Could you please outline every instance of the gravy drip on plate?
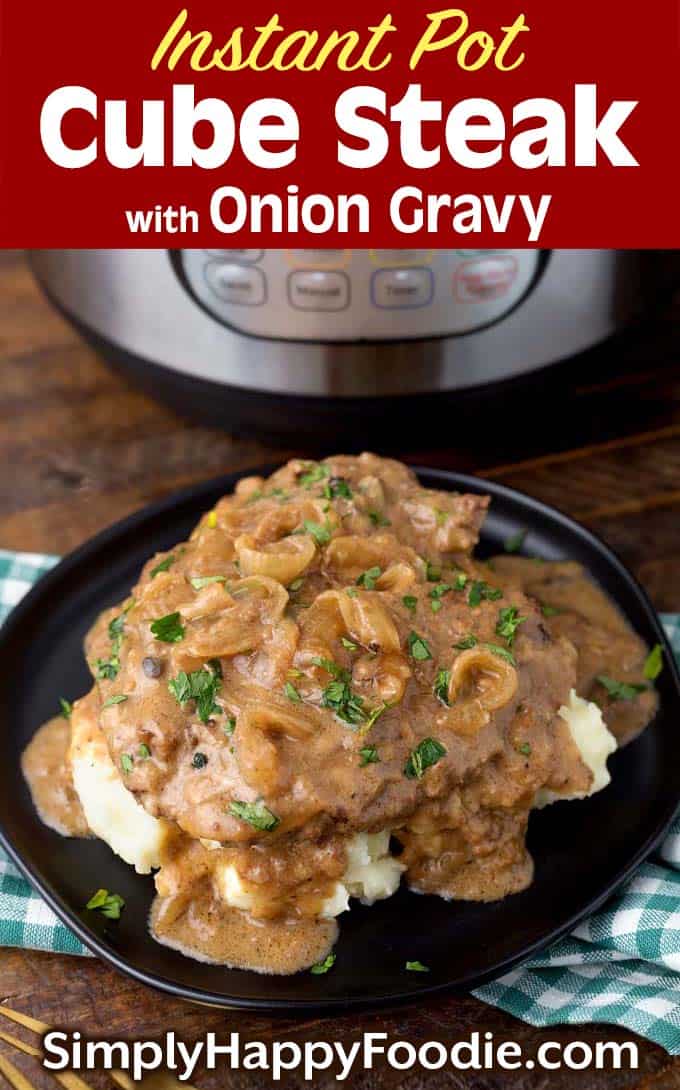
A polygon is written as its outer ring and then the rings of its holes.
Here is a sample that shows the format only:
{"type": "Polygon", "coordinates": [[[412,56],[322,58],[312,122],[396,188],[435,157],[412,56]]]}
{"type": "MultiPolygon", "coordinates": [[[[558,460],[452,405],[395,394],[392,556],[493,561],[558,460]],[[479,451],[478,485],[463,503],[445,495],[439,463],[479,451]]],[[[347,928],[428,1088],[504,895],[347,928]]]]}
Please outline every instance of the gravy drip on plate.
{"type": "Polygon", "coordinates": [[[324,959],[337,939],[338,929],[335,920],[319,918],[324,901],[332,895],[335,884],[344,872],[346,860],[342,839],[332,838],[321,844],[308,840],[282,841],[266,850],[257,847],[206,845],[179,833],[169,839],[162,852],[162,865],[156,880],[158,894],[153,904],[150,921],[152,933],[159,942],[206,961],[268,973],[291,974],[324,959]],[[219,896],[220,875],[228,865],[237,869],[251,904],[248,912],[227,906],[219,896]]]}
{"type": "Polygon", "coordinates": [[[197,960],[270,974],[290,975],[324,960],[337,939],[338,927],[334,920],[283,918],[256,920],[243,911],[223,906],[207,892],[192,899],[182,913],[175,917],[163,898],[156,897],[153,903],[150,920],[151,931],[157,941],[197,960]]]}
{"type": "Polygon", "coordinates": [[[66,719],[60,716],[47,721],[36,733],[24,752],[22,758],[22,771],[31,791],[33,802],[42,822],[62,835],[68,837],[86,837],[89,833],[84,813],[72,783],[68,754],[70,739],[70,726],[66,719]]]}
{"type": "Polygon", "coordinates": [[[654,689],[645,685],[644,666],[648,648],[632,629],[617,607],[591,579],[580,564],[573,562],[543,562],[524,557],[500,556],[492,560],[495,576],[502,585],[517,587],[541,603],[545,612],[545,624],[554,636],[569,639],[578,651],[576,688],[580,696],[600,703],[607,726],[622,746],[633,740],[649,723],[657,709],[658,697],[654,689]],[[641,685],[646,687],[632,700],[613,699],[597,679],[603,675],[631,685],[641,685]]]}

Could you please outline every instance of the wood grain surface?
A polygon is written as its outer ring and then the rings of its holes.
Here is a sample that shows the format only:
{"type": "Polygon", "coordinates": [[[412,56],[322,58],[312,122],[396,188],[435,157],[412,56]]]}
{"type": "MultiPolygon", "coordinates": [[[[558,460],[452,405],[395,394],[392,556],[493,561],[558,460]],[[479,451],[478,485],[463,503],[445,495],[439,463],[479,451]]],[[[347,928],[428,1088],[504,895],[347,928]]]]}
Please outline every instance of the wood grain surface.
{"type": "MultiPolygon", "coordinates": [[[[64,553],[108,524],[169,491],[205,477],[297,453],[234,438],[179,418],[114,375],[40,296],[22,254],[4,250],[0,256],[0,547],[64,553]]],[[[445,449],[410,450],[408,435],[401,436],[398,453],[407,461],[477,471],[553,504],[589,525],[614,547],[642,581],[659,609],[680,611],[680,299],[661,316],[630,331],[605,352],[581,362],[557,385],[547,379],[519,396],[483,406],[459,423],[454,417],[445,449]]],[[[287,1019],[210,1011],[156,995],[93,960],[2,949],[0,953],[0,1002],[91,1037],[153,1037],[173,1028],[188,1041],[209,1031],[239,1031],[245,1039],[336,1039],[347,1043],[366,1030],[384,1030],[394,1039],[453,1041],[475,1029],[520,1042],[530,1052],[541,1040],[625,1040],[633,1035],[610,1027],[575,1027],[541,1032],[469,997],[451,997],[389,1012],[324,1019],[287,1019]]],[[[640,1068],[635,1072],[473,1072],[469,1074],[399,1073],[383,1068],[351,1079],[360,1090],[412,1089],[444,1086],[493,1090],[594,1088],[680,1089],[680,1060],[639,1039],[640,1068]]],[[[200,1088],[269,1086],[261,1076],[223,1072],[195,1078],[200,1088]]],[[[39,1086],[54,1085],[29,1057],[19,1057],[0,1041],[0,1048],[39,1086]]],[[[314,1082],[318,1087],[337,1085],[332,1073],[314,1082]]],[[[31,1037],[15,1027],[15,1036],[31,1037]]]]}

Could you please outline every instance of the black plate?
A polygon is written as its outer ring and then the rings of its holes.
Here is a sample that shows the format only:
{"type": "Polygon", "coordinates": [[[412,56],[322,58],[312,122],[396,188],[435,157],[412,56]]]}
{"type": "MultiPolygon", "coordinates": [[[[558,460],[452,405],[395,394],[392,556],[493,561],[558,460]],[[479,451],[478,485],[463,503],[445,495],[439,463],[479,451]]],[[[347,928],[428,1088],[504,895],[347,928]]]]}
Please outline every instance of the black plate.
{"type": "Polygon", "coordinates": [[[0,716],[5,744],[0,769],[0,838],[17,864],[62,919],[93,952],[140,981],[191,1000],[224,1006],[301,1011],[394,1003],[450,988],[467,989],[502,973],[567,932],[614,890],[655,846],[675,813],[680,793],[680,681],[665,636],[648,599],[614,554],[590,533],[555,510],[497,484],[451,473],[422,470],[419,475],[426,486],[489,493],[494,498],[482,537],[481,554],[500,551],[506,537],[528,527],[525,551],[549,559],[571,558],[582,562],[616,601],[648,644],[664,643],[666,665],[660,679],[661,711],[644,735],[612,760],[613,784],[586,802],[560,803],[532,816],[529,843],[537,865],[532,888],[493,905],[453,903],[403,892],[371,908],[356,907],[342,918],[335,968],[324,976],[269,977],[197,963],[155,943],[145,927],[153,892],[152,879],[138,877],[101,842],[63,839],[41,825],[19,770],[20,753],[37,727],[56,711],[59,696],[75,697],[87,690],[90,681],[81,650],[83,637],[100,610],[125,598],[146,558],[185,539],[201,513],[235,485],[237,474],[194,487],[134,515],[107,530],[66,558],[30,592],[0,631],[0,661],[3,665],[0,716]],[[99,885],[122,894],[128,905],[119,924],[107,924],[81,908],[99,885]],[[404,964],[416,958],[431,967],[430,974],[407,973],[404,964]]]}

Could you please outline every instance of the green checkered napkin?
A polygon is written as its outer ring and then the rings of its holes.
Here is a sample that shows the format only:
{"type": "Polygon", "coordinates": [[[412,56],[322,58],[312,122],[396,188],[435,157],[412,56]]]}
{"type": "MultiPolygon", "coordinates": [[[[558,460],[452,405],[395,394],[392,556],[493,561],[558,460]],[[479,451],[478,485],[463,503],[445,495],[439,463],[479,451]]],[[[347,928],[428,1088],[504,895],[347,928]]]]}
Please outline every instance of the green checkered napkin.
{"type": "MultiPolygon", "coordinates": [[[[680,1054],[680,817],[654,859],[642,865],[632,880],[601,910],[576,928],[572,935],[514,971],[475,991],[474,995],[536,1026],[590,1022],[614,1023],[641,1034],[675,1054],[680,1054]]],[[[88,951],[53,914],[0,851],[0,944],[85,955],[88,951]]],[[[56,563],[57,558],[34,554],[18,554],[0,550],[0,624],[33,583],[56,563]]],[[[680,656],[680,615],[665,615],[662,620],[676,653],[680,656]]]]}
{"type": "MultiPolygon", "coordinates": [[[[0,946],[12,946],[76,954],[87,954],[87,950],[67,927],[63,925],[11,863],[0,847],[0,946]]],[[[27,553],[16,553],[0,550],[0,625],[11,610],[28,591],[32,585],[58,561],[58,557],[27,553]]]]}

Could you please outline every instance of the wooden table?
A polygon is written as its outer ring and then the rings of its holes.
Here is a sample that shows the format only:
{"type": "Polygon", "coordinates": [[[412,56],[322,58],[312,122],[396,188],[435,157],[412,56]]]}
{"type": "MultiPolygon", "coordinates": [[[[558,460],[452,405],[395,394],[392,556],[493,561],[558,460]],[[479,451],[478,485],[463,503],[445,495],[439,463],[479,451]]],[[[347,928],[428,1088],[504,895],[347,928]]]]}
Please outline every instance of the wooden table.
{"type": "MultiPolygon", "coordinates": [[[[20,254],[0,253],[0,446],[4,470],[0,476],[0,547],[64,553],[103,527],[149,501],[191,481],[293,453],[242,440],[182,420],[111,373],[41,297],[20,254]]],[[[410,450],[405,435],[398,453],[407,460],[481,472],[558,506],[590,526],[615,547],[647,588],[659,610],[680,610],[680,298],[655,323],[634,329],[604,357],[576,365],[565,386],[547,382],[521,397],[475,413],[471,426],[453,419],[451,433],[460,436],[456,446],[437,451],[410,450]]],[[[531,1047],[544,1039],[630,1039],[630,1033],[599,1027],[537,1031],[469,997],[454,997],[373,1015],[296,1020],[209,1011],[157,996],[93,960],[0,950],[0,1001],[49,1022],[95,1036],[153,1036],[171,1028],[188,1039],[209,1030],[239,1029],[244,1038],[355,1039],[359,1030],[384,1029],[394,1038],[455,1040],[477,1028],[531,1047]]],[[[469,1087],[627,1087],[680,1088],[680,1059],[672,1060],[659,1048],[640,1040],[639,1072],[474,1073],[467,1076],[382,1071],[354,1079],[351,1085],[364,1088],[469,1087]]],[[[203,1087],[265,1085],[251,1076],[217,1074],[195,1080],[203,1087]]],[[[35,1061],[17,1061],[40,1084],[35,1061]]],[[[314,1085],[338,1085],[330,1078],[314,1085]]]]}

